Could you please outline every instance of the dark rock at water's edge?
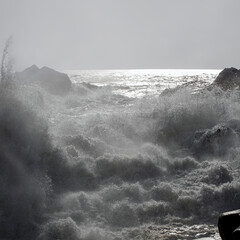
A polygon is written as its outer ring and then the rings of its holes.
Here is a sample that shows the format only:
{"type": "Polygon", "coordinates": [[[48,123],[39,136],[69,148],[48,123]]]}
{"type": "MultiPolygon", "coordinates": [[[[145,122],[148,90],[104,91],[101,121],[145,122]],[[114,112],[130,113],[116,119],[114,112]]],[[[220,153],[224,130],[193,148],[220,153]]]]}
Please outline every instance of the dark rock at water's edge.
{"type": "MultiPolygon", "coordinates": [[[[238,89],[236,90],[240,90],[240,68],[239,70],[235,68],[231,67],[232,68],[226,68],[221,71],[212,84],[206,86],[201,90],[207,90],[211,91],[211,90],[215,89],[215,87],[219,88],[224,91],[238,89]]],[[[190,81],[179,86],[165,89],[160,95],[162,97],[166,96],[170,96],[174,94],[180,90],[187,89],[187,88],[193,91],[194,91],[194,87],[196,84],[200,84],[201,83],[198,79],[196,80],[190,81]]],[[[195,91],[199,93],[202,91],[195,91]]]]}
{"type": "Polygon", "coordinates": [[[193,156],[198,159],[204,159],[205,157],[212,156],[222,157],[229,153],[230,149],[238,148],[240,143],[240,120],[234,119],[228,121],[217,124],[210,128],[202,128],[199,130],[193,131],[192,129],[185,127],[184,131],[180,131],[174,126],[171,123],[163,128],[158,130],[157,137],[157,143],[161,144],[169,147],[173,143],[172,147],[178,146],[182,149],[187,149],[187,154],[191,154],[193,156]]]}
{"type": "Polygon", "coordinates": [[[236,211],[226,212],[224,213],[219,217],[218,222],[218,227],[220,235],[222,239],[223,240],[239,240],[240,232],[240,210],[234,210],[236,211]]]}
{"type": "Polygon", "coordinates": [[[235,68],[231,67],[232,68],[226,68],[219,73],[219,74],[211,86],[211,87],[216,86],[217,86],[224,90],[231,90],[236,88],[239,89],[240,87],[240,70],[239,70],[235,68]]]}
{"type": "Polygon", "coordinates": [[[228,151],[230,147],[235,148],[233,147],[238,147],[240,138],[239,133],[239,125],[238,127],[239,122],[237,120],[233,120],[222,124],[219,124],[210,129],[206,129],[197,131],[194,134],[193,138],[189,139],[191,143],[187,143],[193,147],[191,149],[194,154],[195,157],[198,157],[206,155],[220,156],[224,156],[228,151]]]}
{"type": "Polygon", "coordinates": [[[71,89],[72,85],[71,81],[67,75],[68,74],[61,73],[50,68],[46,67],[39,68],[35,65],[32,65],[32,66],[28,68],[21,72],[16,73],[15,77],[16,81],[19,81],[24,84],[36,84],[40,86],[50,93],[52,94],[59,95],[64,95],[68,93],[71,89]]]}

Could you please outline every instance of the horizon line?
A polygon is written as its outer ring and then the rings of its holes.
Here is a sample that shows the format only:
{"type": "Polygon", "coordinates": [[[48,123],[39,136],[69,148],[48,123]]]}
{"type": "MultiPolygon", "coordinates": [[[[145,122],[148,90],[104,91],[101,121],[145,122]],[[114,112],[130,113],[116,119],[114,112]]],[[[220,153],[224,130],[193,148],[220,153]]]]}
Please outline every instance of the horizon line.
{"type": "Polygon", "coordinates": [[[127,70],[131,71],[138,70],[152,70],[171,71],[175,71],[179,70],[180,72],[181,70],[196,71],[204,70],[211,71],[219,71],[225,69],[223,68],[108,68],[103,68],[89,69],[91,68],[83,69],[63,69],[57,68],[58,70],[65,71],[116,71],[127,70]]]}

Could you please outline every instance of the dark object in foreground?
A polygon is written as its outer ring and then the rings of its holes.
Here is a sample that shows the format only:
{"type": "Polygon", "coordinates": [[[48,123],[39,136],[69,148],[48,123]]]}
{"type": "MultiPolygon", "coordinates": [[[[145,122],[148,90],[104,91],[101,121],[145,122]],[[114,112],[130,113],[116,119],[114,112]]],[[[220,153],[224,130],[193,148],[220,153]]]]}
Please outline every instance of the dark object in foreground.
{"type": "Polygon", "coordinates": [[[219,218],[218,223],[218,227],[220,235],[223,240],[239,240],[240,238],[240,210],[234,210],[236,211],[227,212],[222,214],[219,218]]]}
{"type": "Polygon", "coordinates": [[[232,236],[234,240],[239,240],[240,238],[240,227],[239,227],[233,231],[232,236]]]}

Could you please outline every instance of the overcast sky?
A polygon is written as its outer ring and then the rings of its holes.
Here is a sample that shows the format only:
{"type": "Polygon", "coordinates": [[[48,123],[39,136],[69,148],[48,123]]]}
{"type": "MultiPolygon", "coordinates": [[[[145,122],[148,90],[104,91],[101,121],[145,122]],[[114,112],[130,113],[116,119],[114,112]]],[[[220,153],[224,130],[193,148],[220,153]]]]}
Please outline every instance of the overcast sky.
{"type": "Polygon", "coordinates": [[[1,53],[6,39],[13,34],[12,50],[16,64],[16,68],[21,69],[33,64],[41,66],[46,65],[58,69],[81,69],[170,68],[222,68],[232,66],[240,68],[240,0],[0,0],[0,47],[1,53]]]}

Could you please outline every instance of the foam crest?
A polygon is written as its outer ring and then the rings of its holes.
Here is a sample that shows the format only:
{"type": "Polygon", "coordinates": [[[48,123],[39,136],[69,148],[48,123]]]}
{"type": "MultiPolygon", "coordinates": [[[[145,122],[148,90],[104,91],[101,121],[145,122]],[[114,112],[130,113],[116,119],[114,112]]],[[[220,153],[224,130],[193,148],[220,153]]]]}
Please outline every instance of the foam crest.
{"type": "Polygon", "coordinates": [[[142,230],[148,226],[166,224],[175,229],[175,224],[205,224],[214,223],[220,212],[240,207],[239,200],[240,187],[239,182],[240,173],[239,154],[240,115],[238,91],[224,92],[218,89],[193,93],[192,89],[181,87],[158,97],[147,97],[140,99],[131,99],[117,95],[109,88],[99,88],[86,84],[81,84],[65,96],[54,96],[41,90],[28,88],[26,92],[40,91],[38,99],[31,104],[22,95],[0,94],[0,158],[1,162],[0,175],[0,214],[0,239],[36,239],[40,240],[61,239],[81,240],[110,239],[143,239],[142,230]]]}

